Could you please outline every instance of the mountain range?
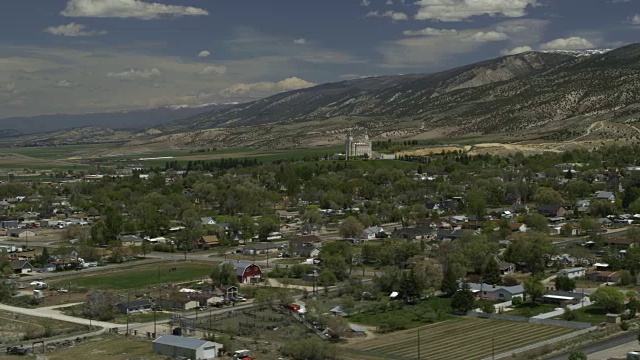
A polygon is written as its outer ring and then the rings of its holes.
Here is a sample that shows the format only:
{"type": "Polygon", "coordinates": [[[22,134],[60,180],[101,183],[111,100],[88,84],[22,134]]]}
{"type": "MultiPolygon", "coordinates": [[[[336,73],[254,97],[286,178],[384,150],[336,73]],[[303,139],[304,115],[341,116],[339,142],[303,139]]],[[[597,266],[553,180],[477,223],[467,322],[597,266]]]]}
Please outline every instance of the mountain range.
{"type": "Polygon", "coordinates": [[[252,102],[207,112],[159,126],[158,130],[174,139],[180,134],[187,143],[209,141],[227,143],[233,142],[263,147],[282,147],[330,143],[341,139],[348,129],[366,128],[376,138],[394,137],[421,138],[492,134],[508,137],[570,138],[585,133],[591,124],[597,121],[632,123],[640,120],[640,44],[633,44],[615,50],[582,52],[528,52],[489,60],[437,73],[374,77],[336,82],[279,94],[252,102]]]}
{"type": "Polygon", "coordinates": [[[158,108],[139,110],[76,114],[56,114],[27,117],[14,117],[0,119],[0,137],[43,133],[83,127],[100,127],[112,130],[141,130],[171,121],[186,118],[204,112],[229,106],[229,105],[208,104],[200,106],[192,107],[180,105],[167,106],[158,108]]]}

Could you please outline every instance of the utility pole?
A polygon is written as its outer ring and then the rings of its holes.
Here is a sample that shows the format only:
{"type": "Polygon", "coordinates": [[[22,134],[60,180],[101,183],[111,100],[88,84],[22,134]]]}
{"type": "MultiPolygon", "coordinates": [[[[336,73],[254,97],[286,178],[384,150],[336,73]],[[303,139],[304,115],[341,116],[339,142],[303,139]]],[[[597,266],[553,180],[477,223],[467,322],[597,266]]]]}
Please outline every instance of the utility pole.
{"type": "Polygon", "coordinates": [[[128,292],[127,300],[126,317],[126,336],[129,336],[129,315],[130,297],[130,292],[128,292]]]}
{"type": "Polygon", "coordinates": [[[418,330],[417,333],[417,346],[418,352],[417,350],[418,356],[418,360],[422,359],[421,358],[420,349],[420,330],[418,330]]]}

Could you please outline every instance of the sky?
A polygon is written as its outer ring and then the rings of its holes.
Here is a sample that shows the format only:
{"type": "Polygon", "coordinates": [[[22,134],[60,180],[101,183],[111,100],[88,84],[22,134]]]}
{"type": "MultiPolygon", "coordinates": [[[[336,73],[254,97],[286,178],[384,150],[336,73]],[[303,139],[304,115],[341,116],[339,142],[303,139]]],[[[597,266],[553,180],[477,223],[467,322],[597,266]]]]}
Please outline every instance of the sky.
{"type": "Polygon", "coordinates": [[[640,0],[238,0],[12,0],[3,2],[0,14],[0,118],[62,113],[84,113],[149,108],[171,105],[194,105],[251,101],[280,92],[304,88],[324,83],[369,76],[433,72],[492,58],[532,50],[570,50],[616,48],[636,41],[640,35],[640,0]]]}

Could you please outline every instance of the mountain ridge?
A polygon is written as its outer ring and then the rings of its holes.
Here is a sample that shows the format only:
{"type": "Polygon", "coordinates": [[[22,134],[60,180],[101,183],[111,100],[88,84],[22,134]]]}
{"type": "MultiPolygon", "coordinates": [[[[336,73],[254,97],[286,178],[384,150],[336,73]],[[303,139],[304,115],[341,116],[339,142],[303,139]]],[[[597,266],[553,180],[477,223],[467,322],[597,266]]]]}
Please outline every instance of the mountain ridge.
{"type": "Polygon", "coordinates": [[[555,132],[578,134],[595,121],[635,122],[640,120],[636,105],[640,103],[640,45],[633,44],[613,50],[592,52],[588,57],[555,52],[529,52],[501,57],[436,73],[372,77],[322,84],[314,87],[277,94],[270,97],[168,123],[156,128],[164,134],[183,134],[187,143],[191,133],[199,133],[197,141],[202,141],[202,131],[226,132],[226,142],[236,141],[243,144],[269,147],[321,142],[320,137],[324,136],[335,143],[338,134],[352,128],[368,128],[374,137],[457,136],[475,134],[501,134],[511,136],[537,136],[543,138],[555,132]]]}

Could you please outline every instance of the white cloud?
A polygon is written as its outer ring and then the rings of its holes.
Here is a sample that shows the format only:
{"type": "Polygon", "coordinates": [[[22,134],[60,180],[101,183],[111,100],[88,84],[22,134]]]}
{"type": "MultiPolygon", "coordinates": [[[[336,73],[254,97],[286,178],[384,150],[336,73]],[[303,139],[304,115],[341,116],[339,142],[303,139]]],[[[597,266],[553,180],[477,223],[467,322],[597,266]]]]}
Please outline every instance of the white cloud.
{"type": "Polygon", "coordinates": [[[403,35],[408,36],[435,36],[450,35],[454,35],[458,33],[458,31],[454,29],[440,29],[432,28],[428,27],[420,30],[407,30],[403,32],[403,35]]]}
{"type": "Polygon", "coordinates": [[[87,31],[85,25],[79,24],[73,22],[66,25],[54,26],[46,28],[44,31],[54,35],[57,35],[71,37],[87,36],[104,35],[108,32],[104,31],[87,31]]]}
{"type": "Polygon", "coordinates": [[[72,86],[73,84],[70,82],[66,80],[61,80],[57,82],[55,86],[59,88],[67,88],[72,86]]]}
{"type": "Polygon", "coordinates": [[[503,41],[508,39],[508,36],[504,33],[494,31],[490,31],[484,32],[485,31],[480,31],[468,36],[460,39],[461,41],[482,42],[503,41]]]}
{"type": "Polygon", "coordinates": [[[206,50],[203,50],[199,52],[197,56],[201,58],[207,57],[210,56],[210,52],[206,50]]]}
{"type": "Polygon", "coordinates": [[[501,51],[502,56],[503,55],[514,55],[526,52],[534,51],[533,50],[530,46],[519,46],[511,49],[505,49],[501,51]]]}
{"type": "Polygon", "coordinates": [[[369,6],[371,5],[371,1],[369,0],[361,0],[360,5],[363,6],[369,6]]]}
{"type": "Polygon", "coordinates": [[[117,73],[111,72],[106,75],[109,77],[117,78],[124,81],[141,80],[150,80],[158,78],[163,74],[158,68],[153,68],[151,69],[129,69],[122,72],[117,73]]]}
{"type": "Polygon", "coordinates": [[[306,39],[304,38],[298,38],[300,39],[295,39],[293,42],[296,44],[302,45],[306,44],[306,39]]]}
{"type": "MultiPolygon", "coordinates": [[[[395,68],[414,68],[423,69],[427,67],[443,69],[451,68],[450,62],[457,61],[462,57],[468,57],[465,62],[469,63],[483,59],[472,54],[486,45],[496,41],[504,41],[504,47],[513,48],[530,44],[537,44],[549,23],[547,20],[525,19],[510,19],[485,28],[470,29],[444,32],[442,36],[434,36],[440,33],[438,29],[423,31],[427,34],[435,34],[431,36],[414,36],[406,37],[392,41],[385,42],[377,49],[383,57],[382,67],[395,68]]],[[[413,35],[413,31],[408,34],[413,35]]]]}
{"type": "Polygon", "coordinates": [[[68,0],[65,10],[60,13],[63,15],[69,17],[128,18],[137,18],[145,20],[156,19],[165,16],[196,16],[209,15],[208,11],[200,8],[185,6],[168,5],[137,0],[68,0]]]}
{"type": "Polygon", "coordinates": [[[268,82],[244,83],[236,84],[223,90],[222,94],[226,96],[231,96],[251,94],[271,94],[288,91],[301,89],[311,87],[317,85],[317,84],[295,77],[290,77],[278,82],[268,82]]]}
{"type": "Polygon", "coordinates": [[[571,37],[567,38],[561,38],[553,40],[543,44],[539,47],[544,50],[573,50],[588,49],[596,46],[588,40],[584,38],[578,37],[571,37]]]}
{"type": "Polygon", "coordinates": [[[387,11],[383,13],[378,11],[372,11],[365,15],[365,17],[372,18],[382,18],[386,17],[390,18],[394,21],[399,21],[408,20],[408,16],[404,13],[403,12],[387,11]]]}
{"type": "Polygon", "coordinates": [[[206,67],[197,74],[202,75],[210,75],[214,74],[219,75],[223,75],[227,73],[227,67],[225,66],[219,66],[211,65],[206,67]]]}
{"type": "Polygon", "coordinates": [[[634,16],[629,19],[629,22],[634,25],[640,25],[640,14],[635,14],[634,16]]]}
{"type": "Polygon", "coordinates": [[[391,0],[387,0],[386,3],[386,5],[393,5],[393,1],[391,0]]]}
{"type": "Polygon", "coordinates": [[[521,17],[525,16],[527,7],[537,5],[537,0],[420,0],[414,3],[420,7],[415,17],[419,20],[461,21],[462,21],[474,16],[485,15],[489,15],[493,16],[500,15],[507,17],[521,17]]]}

